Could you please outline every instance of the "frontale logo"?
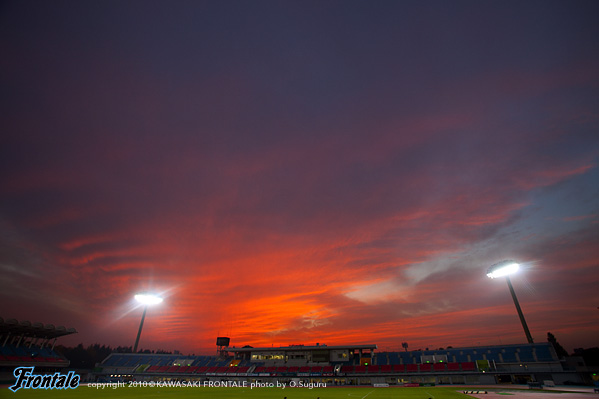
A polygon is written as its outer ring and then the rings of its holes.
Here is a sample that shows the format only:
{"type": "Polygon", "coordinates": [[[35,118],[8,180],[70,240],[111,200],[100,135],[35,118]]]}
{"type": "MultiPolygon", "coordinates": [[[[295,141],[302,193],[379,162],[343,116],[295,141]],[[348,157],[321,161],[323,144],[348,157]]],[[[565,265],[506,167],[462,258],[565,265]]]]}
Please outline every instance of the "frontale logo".
{"type": "Polygon", "coordinates": [[[71,371],[66,374],[55,373],[53,374],[37,375],[33,374],[34,367],[19,367],[14,370],[13,374],[17,380],[14,385],[13,385],[8,388],[14,392],[22,388],[27,389],[73,389],[79,387],[80,376],[71,371]]]}

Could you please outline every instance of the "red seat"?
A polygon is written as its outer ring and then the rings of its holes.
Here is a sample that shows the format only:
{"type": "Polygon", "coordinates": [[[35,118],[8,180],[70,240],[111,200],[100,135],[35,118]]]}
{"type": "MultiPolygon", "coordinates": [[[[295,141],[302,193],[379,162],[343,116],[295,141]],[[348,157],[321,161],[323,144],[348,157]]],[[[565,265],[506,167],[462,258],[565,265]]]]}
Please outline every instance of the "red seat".
{"type": "Polygon", "coordinates": [[[437,372],[438,371],[445,371],[445,363],[434,363],[433,366],[433,370],[437,372]]]}
{"type": "Polygon", "coordinates": [[[432,371],[432,364],[426,363],[420,365],[420,371],[423,372],[428,372],[432,371]]]}
{"type": "Polygon", "coordinates": [[[451,362],[449,363],[447,363],[447,369],[450,371],[458,371],[460,370],[459,363],[451,362]]]}
{"type": "Polygon", "coordinates": [[[474,362],[462,362],[461,365],[463,371],[476,371],[476,367],[474,362]]]}
{"type": "Polygon", "coordinates": [[[418,365],[416,364],[409,364],[407,365],[406,366],[406,371],[409,372],[418,372],[418,365]]]}

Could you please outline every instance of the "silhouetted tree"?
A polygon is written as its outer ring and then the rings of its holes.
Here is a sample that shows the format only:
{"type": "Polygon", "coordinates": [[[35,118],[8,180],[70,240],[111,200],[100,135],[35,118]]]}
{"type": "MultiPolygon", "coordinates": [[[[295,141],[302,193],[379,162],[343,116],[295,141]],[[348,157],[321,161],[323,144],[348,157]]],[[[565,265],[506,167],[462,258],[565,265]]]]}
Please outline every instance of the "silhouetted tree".
{"type": "Polygon", "coordinates": [[[404,342],[401,344],[403,348],[404,348],[407,353],[408,349],[408,343],[406,342],[404,342]]]}
{"type": "Polygon", "coordinates": [[[574,355],[583,357],[586,367],[599,367],[599,347],[593,347],[585,349],[581,348],[574,349],[574,355]]]}
{"type": "Polygon", "coordinates": [[[548,332],[547,335],[547,341],[551,343],[553,346],[556,352],[557,356],[561,359],[568,356],[568,354],[566,350],[558,343],[556,338],[555,337],[552,333],[548,332]]]}

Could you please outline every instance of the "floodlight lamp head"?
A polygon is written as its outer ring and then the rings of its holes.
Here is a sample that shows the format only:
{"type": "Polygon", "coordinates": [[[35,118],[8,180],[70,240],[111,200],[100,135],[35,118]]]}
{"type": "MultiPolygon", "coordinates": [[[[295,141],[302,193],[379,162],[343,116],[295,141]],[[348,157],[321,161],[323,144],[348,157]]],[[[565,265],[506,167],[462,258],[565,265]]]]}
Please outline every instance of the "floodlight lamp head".
{"type": "Polygon", "coordinates": [[[141,293],[135,295],[135,299],[140,303],[144,305],[153,305],[161,303],[163,300],[163,298],[157,295],[149,293],[141,293]]]}
{"type": "Polygon", "coordinates": [[[519,269],[519,264],[512,260],[506,260],[493,265],[488,269],[487,274],[488,278],[497,278],[507,276],[517,272],[519,269]]]}

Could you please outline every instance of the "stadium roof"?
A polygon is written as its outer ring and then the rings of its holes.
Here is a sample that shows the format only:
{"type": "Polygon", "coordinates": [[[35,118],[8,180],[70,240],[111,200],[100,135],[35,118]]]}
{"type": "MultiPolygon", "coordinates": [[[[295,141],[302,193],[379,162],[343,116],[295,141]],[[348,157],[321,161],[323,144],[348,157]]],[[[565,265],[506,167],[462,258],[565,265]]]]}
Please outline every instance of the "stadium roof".
{"type": "Polygon", "coordinates": [[[242,347],[238,348],[234,347],[229,347],[225,348],[225,351],[230,352],[254,352],[259,351],[263,352],[268,351],[293,351],[316,350],[353,350],[357,349],[362,350],[366,349],[371,350],[377,349],[377,344],[366,344],[364,345],[345,345],[337,346],[317,345],[313,346],[299,345],[294,345],[279,347],[255,347],[242,347]]]}
{"type": "Polygon", "coordinates": [[[19,321],[15,319],[11,319],[5,320],[0,317],[0,335],[4,335],[9,333],[14,336],[25,335],[23,336],[50,339],[57,338],[63,336],[73,334],[78,332],[73,328],[66,328],[63,326],[56,327],[52,324],[32,323],[29,321],[19,321]]]}

